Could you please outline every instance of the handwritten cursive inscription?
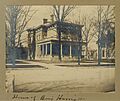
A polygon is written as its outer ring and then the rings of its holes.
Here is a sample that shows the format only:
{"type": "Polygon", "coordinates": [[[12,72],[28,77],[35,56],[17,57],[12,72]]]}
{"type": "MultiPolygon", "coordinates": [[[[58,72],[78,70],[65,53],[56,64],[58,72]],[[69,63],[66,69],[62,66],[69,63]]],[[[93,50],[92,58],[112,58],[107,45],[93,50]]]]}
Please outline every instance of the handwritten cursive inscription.
{"type": "Polygon", "coordinates": [[[14,94],[12,98],[13,101],[85,101],[86,99],[82,97],[75,96],[69,97],[71,96],[68,97],[62,94],[60,94],[56,96],[49,96],[45,95],[33,96],[21,96],[18,94],[14,94]]]}

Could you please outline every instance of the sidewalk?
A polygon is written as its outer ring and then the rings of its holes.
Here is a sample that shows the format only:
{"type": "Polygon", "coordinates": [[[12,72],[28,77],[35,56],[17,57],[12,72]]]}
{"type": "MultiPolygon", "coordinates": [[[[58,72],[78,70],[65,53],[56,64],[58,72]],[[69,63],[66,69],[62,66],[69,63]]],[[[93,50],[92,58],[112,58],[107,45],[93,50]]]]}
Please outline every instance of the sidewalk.
{"type": "Polygon", "coordinates": [[[72,62],[64,63],[66,62],[52,63],[45,63],[37,61],[30,61],[22,60],[18,60],[24,62],[25,62],[29,64],[35,65],[39,65],[47,68],[53,67],[51,68],[59,68],[63,67],[61,68],[70,67],[81,67],[79,68],[86,67],[91,67],[89,68],[96,67],[107,67],[111,68],[111,67],[115,68],[115,64],[113,63],[111,63],[101,62],[101,66],[96,65],[99,63],[95,62],[89,63],[84,63],[82,62],[79,66],[77,62],[72,62]]]}

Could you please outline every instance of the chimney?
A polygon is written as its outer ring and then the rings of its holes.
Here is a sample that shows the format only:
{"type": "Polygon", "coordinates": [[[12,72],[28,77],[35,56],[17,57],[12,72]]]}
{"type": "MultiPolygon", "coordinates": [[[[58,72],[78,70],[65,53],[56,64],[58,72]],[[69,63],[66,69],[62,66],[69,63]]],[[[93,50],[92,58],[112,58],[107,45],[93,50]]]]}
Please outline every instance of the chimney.
{"type": "Polygon", "coordinates": [[[44,18],[43,20],[43,24],[47,23],[48,21],[46,20],[49,20],[44,18]]]}

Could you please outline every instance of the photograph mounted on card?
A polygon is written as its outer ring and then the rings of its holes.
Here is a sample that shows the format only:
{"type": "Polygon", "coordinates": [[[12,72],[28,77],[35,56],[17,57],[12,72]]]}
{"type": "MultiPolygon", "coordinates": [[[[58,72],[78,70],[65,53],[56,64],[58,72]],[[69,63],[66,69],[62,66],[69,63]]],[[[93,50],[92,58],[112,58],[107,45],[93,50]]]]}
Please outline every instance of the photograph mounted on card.
{"type": "Polygon", "coordinates": [[[6,7],[5,31],[6,37],[6,91],[9,92],[55,92],[59,91],[66,92],[104,92],[102,93],[111,92],[115,92],[115,12],[115,5],[104,5],[106,6],[98,5],[84,5],[80,6],[76,5],[55,5],[49,6],[45,5],[35,6],[20,6],[12,5],[6,7]]]}
{"type": "Polygon", "coordinates": [[[119,1],[107,0],[90,0],[92,1],[84,0],[74,0],[74,2],[71,0],[60,1],[56,0],[51,0],[47,1],[43,0],[29,0],[31,1],[24,0],[24,2],[21,0],[17,1],[7,0],[1,2],[0,11],[1,14],[0,19],[1,26],[0,27],[0,58],[1,62],[0,67],[0,82],[0,98],[4,101],[70,101],[107,101],[105,100],[114,101],[114,100],[118,101],[119,97],[120,84],[119,81],[119,69],[120,65],[119,61],[120,57],[119,52],[120,47],[119,42],[119,32],[120,10],[119,1]]]}

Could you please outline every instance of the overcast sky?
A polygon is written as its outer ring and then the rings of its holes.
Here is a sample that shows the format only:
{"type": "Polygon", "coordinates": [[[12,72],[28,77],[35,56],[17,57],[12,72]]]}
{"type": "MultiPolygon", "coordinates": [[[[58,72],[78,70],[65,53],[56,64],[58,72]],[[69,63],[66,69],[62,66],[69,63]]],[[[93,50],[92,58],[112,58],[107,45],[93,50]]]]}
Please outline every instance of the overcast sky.
{"type": "MultiPolygon", "coordinates": [[[[37,11],[32,18],[27,27],[31,27],[36,26],[42,24],[43,17],[44,18],[50,19],[50,15],[52,14],[52,6],[34,6],[31,8],[37,10],[37,11]]],[[[85,14],[86,14],[92,17],[92,16],[96,15],[96,11],[95,13],[96,9],[97,6],[76,6],[76,8],[68,15],[67,19],[70,19],[72,21],[78,20],[79,18],[79,14],[81,16],[85,14]]]]}

